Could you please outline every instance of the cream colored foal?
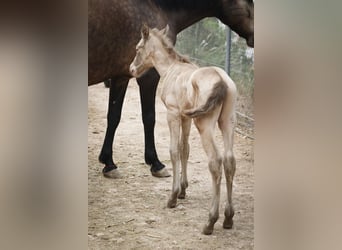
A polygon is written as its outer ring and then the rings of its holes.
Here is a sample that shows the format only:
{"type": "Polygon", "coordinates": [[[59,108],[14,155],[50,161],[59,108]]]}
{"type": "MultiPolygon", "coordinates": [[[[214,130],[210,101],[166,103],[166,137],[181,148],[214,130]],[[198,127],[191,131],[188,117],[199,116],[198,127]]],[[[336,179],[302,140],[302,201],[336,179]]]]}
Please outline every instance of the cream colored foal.
{"type": "Polygon", "coordinates": [[[223,228],[232,228],[234,212],[232,201],[232,185],[236,167],[236,163],[233,151],[233,135],[235,124],[235,109],[237,93],[235,84],[222,69],[215,67],[204,67],[200,68],[193,64],[186,58],[182,56],[175,51],[171,42],[167,37],[168,27],[160,31],[156,29],[151,29],[144,25],[141,31],[142,38],[136,47],[136,55],[130,66],[130,71],[133,76],[139,77],[150,68],[155,67],[161,77],[162,91],[161,98],[167,109],[167,117],[170,133],[170,154],[173,170],[173,179],[172,192],[167,204],[170,209],[177,205],[177,198],[184,199],[188,185],[187,174],[187,163],[189,155],[189,146],[188,141],[192,118],[200,134],[203,147],[208,157],[208,165],[212,177],[213,197],[209,214],[209,219],[203,230],[203,234],[212,234],[214,225],[218,219],[219,215],[220,187],[223,163],[226,180],[228,201],[225,208],[225,218],[223,228]],[[224,143],[223,156],[218,150],[214,138],[214,133],[216,122],[221,130],[224,143]]]}

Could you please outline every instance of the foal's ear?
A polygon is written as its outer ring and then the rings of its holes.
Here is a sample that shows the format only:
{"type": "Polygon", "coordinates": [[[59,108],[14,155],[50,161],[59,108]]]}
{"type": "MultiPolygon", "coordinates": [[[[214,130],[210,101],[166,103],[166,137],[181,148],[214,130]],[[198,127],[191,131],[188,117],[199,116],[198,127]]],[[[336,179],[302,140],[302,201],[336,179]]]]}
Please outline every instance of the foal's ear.
{"type": "Polygon", "coordinates": [[[143,25],[141,29],[141,35],[144,40],[147,40],[149,36],[149,28],[146,23],[143,23],[143,25]]]}
{"type": "Polygon", "coordinates": [[[167,35],[169,31],[169,26],[168,23],[164,29],[164,34],[167,35]]]}
{"type": "Polygon", "coordinates": [[[169,31],[169,25],[168,24],[165,26],[166,27],[160,30],[159,29],[159,33],[163,35],[167,35],[169,31]]]}

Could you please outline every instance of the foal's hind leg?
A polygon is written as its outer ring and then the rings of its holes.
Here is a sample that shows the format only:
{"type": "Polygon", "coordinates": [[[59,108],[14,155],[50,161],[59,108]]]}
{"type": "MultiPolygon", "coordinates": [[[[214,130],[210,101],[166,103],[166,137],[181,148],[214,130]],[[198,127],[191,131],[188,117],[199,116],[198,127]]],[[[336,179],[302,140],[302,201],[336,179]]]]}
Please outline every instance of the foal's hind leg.
{"type": "Polygon", "coordinates": [[[223,159],[224,171],[226,179],[227,195],[227,201],[225,209],[225,219],[222,227],[229,229],[233,227],[233,222],[234,210],[232,200],[232,193],[233,179],[235,174],[236,166],[236,161],[233,152],[233,141],[235,121],[235,117],[234,115],[230,118],[221,118],[219,121],[219,127],[222,132],[224,144],[224,152],[223,159]]]}
{"type": "Polygon", "coordinates": [[[216,122],[217,112],[210,115],[210,117],[202,118],[195,119],[195,124],[198,129],[200,134],[203,147],[208,157],[208,164],[212,179],[213,196],[209,213],[209,219],[207,223],[203,229],[203,234],[207,235],[212,234],[214,226],[219,217],[220,188],[222,172],[222,161],[214,141],[214,131],[216,122]]]}
{"type": "Polygon", "coordinates": [[[190,130],[191,126],[191,119],[187,118],[182,118],[182,131],[180,148],[181,168],[182,166],[181,181],[180,179],[181,185],[181,191],[179,195],[178,194],[178,198],[183,199],[185,198],[186,192],[186,188],[188,187],[187,170],[187,166],[189,155],[189,142],[188,144],[190,130]]]}

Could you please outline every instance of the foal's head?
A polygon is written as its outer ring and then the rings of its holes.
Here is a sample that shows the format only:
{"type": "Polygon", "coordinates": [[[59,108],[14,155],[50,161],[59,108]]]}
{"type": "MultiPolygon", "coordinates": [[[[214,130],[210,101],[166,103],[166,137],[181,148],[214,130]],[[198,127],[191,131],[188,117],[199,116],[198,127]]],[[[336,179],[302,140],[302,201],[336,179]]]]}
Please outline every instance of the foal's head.
{"type": "Polygon", "coordinates": [[[164,29],[160,30],[156,28],[151,29],[146,25],[144,24],[141,30],[141,35],[142,37],[136,47],[136,55],[133,61],[130,66],[130,70],[131,74],[135,77],[139,77],[149,69],[153,67],[153,60],[158,52],[160,57],[162,55],[170,59],[179,61],[183,63],[191,63],[188,58],[180,54],[175,50],[172,42],[167,36],[169,29],[168,24],[164,29]]]}
{"type": "Polygon", "coordinates": [[[253,0],[219,0],[221,6],[220,6],[218,15],[219,19],[242,37],[246,39],[248,47],[254,47],[254,4],[253,0]]]}
{"type": "Polygon", "coordinates": [[[160,36],[165,36],[168,31],[168,26],[164,29],[160,31],[156,29],[151,29],[144,23],[141,30],[141,39],[136,47],[136,55],[133,61],[130,65],[130,70],[131,74],[135,77],[139,77],[149,69],[153,67],[152,59],[155,52],[158,48],[162,46],[160,39],[156,35],[158,32],[160,36]]]}

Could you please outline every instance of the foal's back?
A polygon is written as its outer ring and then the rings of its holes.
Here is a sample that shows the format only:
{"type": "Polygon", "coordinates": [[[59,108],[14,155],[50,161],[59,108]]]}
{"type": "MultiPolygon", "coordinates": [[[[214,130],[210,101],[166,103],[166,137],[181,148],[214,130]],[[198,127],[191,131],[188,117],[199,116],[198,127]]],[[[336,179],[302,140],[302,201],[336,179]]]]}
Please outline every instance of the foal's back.
{"type": "Polygon", "coordinates": [[[207,100],[212,91],[213,88],[216,84],[221,82],[227,86],[227,93],[228,97],[232,102],[236,96],[236,85],[223,69],[216,67],[199,67],[193,64],[187,63],[177,63],[171,67],[167,75],[163,81],[165,81],[162,93],[162,99],[167,106],[177,106],[182,114],[184,110],[188,110],[203,105],[207,100]]]}

